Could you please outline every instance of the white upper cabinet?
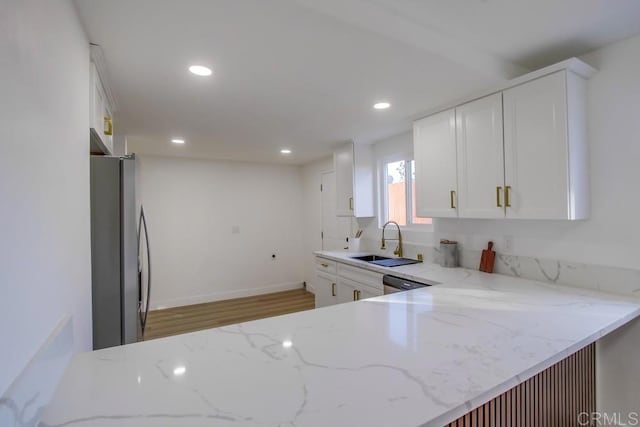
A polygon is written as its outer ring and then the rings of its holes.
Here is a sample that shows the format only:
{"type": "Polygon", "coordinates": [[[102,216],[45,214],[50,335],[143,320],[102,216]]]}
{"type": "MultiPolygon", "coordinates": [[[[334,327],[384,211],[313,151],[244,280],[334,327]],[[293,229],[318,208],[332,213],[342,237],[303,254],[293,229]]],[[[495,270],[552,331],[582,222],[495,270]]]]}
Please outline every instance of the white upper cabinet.
{"type": "Polygon", "coordinates": [[[560,71],[504,91],[505,178],[507,202],[506,218],[537,219],[584,219],[589,217],[588,167],[587,141],[585,135],[585,80],[569,71],[560,71]]]}
{"type": "Polygon", "coordinates": [[[371,217],[375,216],[374,207],[374,170],[372,146],[363,144],[355,144],[351,142],[344,145],[334,151],[334,168],[336,180],[336,215],[346,217],[371,217]]]}
{"type": "Polygon", "coordinates": [[[422,119],[414,123],[414,149],[416,192],[416,213],[418,217],[454,217],[458,215],[456,207],[457,199],[457,178],[456,174],[457,166],[455,110],[451,109],[422,119]]]}
{"type": "Polygon", "coordinates": [[[95,64],[91,62],[90,83],[90,121],[91,153],[113,154],[113,121],[111,108],[102,82],[97,71],[95,64]]]}
{"type": "Polygon", "coordinates": [[[437,217],[539,219],[574,220],[588,218],[590,209],[588,155],[586,132],[586,80],[596,71],[580,60],[574,58],[515,79],[494,93],[425,118],[414,123],[414,153],[416,164],[416,203],[418,216],[437,217]]]}
{"type": "Polygon", "coordinates": [[[457,167],[458,173],[458,212],[460,218],[501,218],[505,217],[504,198],[504,161],[502,107],[502,94],[498,93],[462,105],[456,108],[457,167]]]}

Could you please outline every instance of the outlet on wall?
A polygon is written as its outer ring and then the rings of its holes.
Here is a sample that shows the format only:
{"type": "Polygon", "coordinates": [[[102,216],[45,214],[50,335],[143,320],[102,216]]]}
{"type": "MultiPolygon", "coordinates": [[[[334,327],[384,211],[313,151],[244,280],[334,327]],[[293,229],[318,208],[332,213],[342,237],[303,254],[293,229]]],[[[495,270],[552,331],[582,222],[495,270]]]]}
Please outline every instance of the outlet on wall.
{"type": "Polygon", "coordinates": [[[514,243],[513,240],[513,236],[509,235],[504,235],[502,241],[502,248],[505,253],[510,253],[513,251],[513,247],[514,243]]]}

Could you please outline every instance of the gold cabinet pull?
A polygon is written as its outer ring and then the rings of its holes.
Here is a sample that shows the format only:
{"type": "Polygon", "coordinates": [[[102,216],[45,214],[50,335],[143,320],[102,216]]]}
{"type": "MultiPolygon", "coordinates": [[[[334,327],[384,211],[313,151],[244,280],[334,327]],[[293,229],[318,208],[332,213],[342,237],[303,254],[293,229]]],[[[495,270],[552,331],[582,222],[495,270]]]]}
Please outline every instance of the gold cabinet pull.
{"type": "Polygon", "coordinates": [[[353,292],[353,301],[356,301],[357,299],[357,290],[354,289],[353,292]]]}
{"type": "Polygon", "coordinates": [[[351,210],[355,209],[353,207],[353,197],[349,197],[349,209],[351,210]]]}
{"type": "Polygon", "coordinates": [[[336,283],[332,283],[331,285],[332,291],[332,296],[336,296],[336,283]]]}
{"type": "Polygon", "coordinates": [[[360,300],[361,296],[361,291],[359,290],[357,290],[357,300],[360,300]]]}
{"type": "Polygon", "coordinates": [[[450,193],[450,206],[453,210],[454,209],[456,208],[454,198],[455,200],[455,193],[457,193],[453,190],[451,190],[450,193]]]}
{"type": "Polygon", "coordinates": [[[501,186],[497,186],[496,189],[496,203],[497,207],[503,207],[501,203],[501,194],[502,188],[501,186]]]}
{"type": "Polygon", "coordinates": [[[112,118],[108,116],[104,116],[104,122],[107,124],[108,128],[107,130],[104,130],[104,134],[108,136],[114,135],[113,134],[113,122],[112,118]]]}
{"type": "Polygon", "coordinates": [[[325,268],[328,268],[329,266],[329,265],[325,263],[321,263],[321,266],[325,268]]]}
{"type": "Polygon", "coordinates": [[[510,194],[511,186],[505,186],[505,206],[507,207],[511,207],[510,200],[510,194]]]}

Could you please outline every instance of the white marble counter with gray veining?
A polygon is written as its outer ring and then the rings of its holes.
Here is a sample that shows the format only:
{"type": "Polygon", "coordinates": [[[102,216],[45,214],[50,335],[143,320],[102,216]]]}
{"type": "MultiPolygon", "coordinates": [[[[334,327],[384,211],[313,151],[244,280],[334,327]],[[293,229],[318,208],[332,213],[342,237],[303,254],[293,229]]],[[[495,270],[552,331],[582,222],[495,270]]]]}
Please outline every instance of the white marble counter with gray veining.
{"type": "MultiPolygon", "coordinates": [[[[72,362],[43,418],[42,426],[403,426],[442,426],[640,315],[640,303],[630,298],[463,269],[444,269],[434,265],[421,264],[375,271],[392,271],[407,278],[437,281],[441,285],[304,312],[77,355],[72,362]]],[[[338,259],[346,254],[322,253],[327,258],[338,259]]]]}

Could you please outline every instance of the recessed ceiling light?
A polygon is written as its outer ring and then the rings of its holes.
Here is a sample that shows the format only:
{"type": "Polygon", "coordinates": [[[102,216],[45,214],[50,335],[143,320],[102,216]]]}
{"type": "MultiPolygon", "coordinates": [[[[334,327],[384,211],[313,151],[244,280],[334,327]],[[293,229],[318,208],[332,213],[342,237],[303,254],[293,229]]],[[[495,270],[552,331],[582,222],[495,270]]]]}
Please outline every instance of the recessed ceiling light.
{"type": "Polygon", "coordinates": [[[282,342],[282,346],[285,348],[291,348],[293,344],[291,340],[286,340],[282,342]]]}
{"type": "Polygon", "coordinates": [[[375,104],[374,103],[373,108],[376,109],[380,110],[384,109],[387,109],[392,105],[388,102],[379,102],[375,104]]]}
{"type": "Polygon", "coordinates": [[[180,376],[186,373],[186,367],[184,366],[178,366],[173,370],[173,374],[176,376],[180,376]]]}
{"type": "Polygon", "coordinates": [[[172,139],[171,142],[175,144],[184,144],[185,142],[185,140],[183,139],[172,139]]]}
{"type": "Polygon", "coordinates": [[[290,154],[293,152],[289,149],[283,149],[279,151],[281,152],[279,153],[283,154],[288,155],[286,154],[290,154]]]}
{"type": "Polygon", "coordinates": [[[194,74],[200,76],[209,76],[212,74],[212,70],[209,68],[204,66],[198,65],[193,65],[189,67],[189,71],[194,74]]]}

